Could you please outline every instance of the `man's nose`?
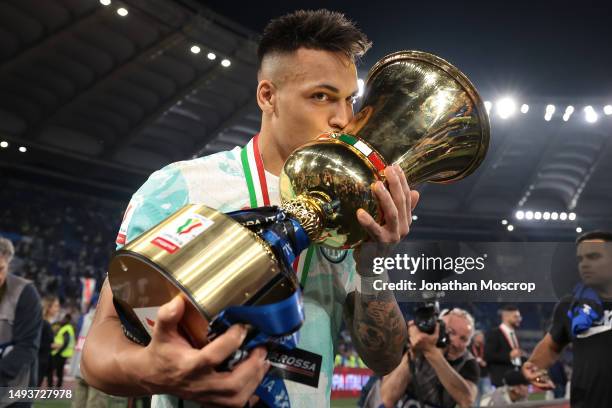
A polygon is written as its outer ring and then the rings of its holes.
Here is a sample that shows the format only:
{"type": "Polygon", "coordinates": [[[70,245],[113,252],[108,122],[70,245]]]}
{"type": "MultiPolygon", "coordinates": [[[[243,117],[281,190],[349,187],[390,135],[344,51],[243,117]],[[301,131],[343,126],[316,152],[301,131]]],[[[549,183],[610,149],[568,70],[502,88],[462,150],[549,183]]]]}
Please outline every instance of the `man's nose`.
{"type": "Polygon", "coordinates": [[[335,130],[340,130],[344,128],[349,123],[353,116],[353,112],[352,105],[345,103],[342,100],[337,106],[332,117],[331,117],[329,125],[335,130]]]}

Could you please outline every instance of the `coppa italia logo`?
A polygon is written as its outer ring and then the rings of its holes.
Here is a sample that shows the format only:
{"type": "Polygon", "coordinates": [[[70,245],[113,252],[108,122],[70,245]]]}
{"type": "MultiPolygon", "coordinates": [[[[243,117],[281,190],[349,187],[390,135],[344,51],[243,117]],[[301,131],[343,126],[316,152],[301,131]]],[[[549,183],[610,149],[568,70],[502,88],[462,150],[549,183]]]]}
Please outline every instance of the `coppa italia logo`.
{"type": "Polygon", "coordinates": [[[155,236],[151,242],[154,245],[164,250],[169,253],[173,254],[209,228],[215,222],[199,214],[184,214],[163,227],[155,236]]]}
{"type": "Polygon", "coordinates": [[[191,232],[195,229],[203,226],[202,222],[195,218],[189,218],[186,222],[177,229],[177,234],[182,235],[187,234],[191,232]]]}

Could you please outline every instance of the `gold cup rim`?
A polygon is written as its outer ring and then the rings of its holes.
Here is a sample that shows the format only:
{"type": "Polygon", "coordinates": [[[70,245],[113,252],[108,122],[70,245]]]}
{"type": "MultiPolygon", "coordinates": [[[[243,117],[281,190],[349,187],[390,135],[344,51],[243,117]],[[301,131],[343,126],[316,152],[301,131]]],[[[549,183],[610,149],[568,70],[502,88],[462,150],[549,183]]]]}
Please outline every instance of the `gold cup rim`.
{"type": "Polygon", "coordinates": [[[478,168],[484,159],[490,143],[490,127],[489,118],[483,101],[476,89],[474,85],[463,72],[444,59],[427,52],[414,50],[402,50],[386,55],[373,66],[368,73],[364,87],[366,88],[370,81],[385,67],[389,65],[407,60],[415,60],[424,62],[443,70],[453,78],[461,85],[477,108],[478,117],[481,124],[481,136],[477,153],[469,165],[459,173],[450,177],[436,180],[431,182],[443,184],[462,179],[470,174],[478,168]]]}

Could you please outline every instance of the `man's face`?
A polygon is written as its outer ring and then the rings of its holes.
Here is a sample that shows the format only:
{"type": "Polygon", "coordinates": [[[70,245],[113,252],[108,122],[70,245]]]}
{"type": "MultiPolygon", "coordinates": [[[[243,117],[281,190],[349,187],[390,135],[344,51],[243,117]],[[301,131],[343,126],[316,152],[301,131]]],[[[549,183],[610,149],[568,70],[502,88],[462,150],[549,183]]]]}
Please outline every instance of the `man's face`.
{"type": "Polygon", "coordinates": [[[596,287],[604,287],[609,286],[612,282],[612,243],[596,240],[591,241],[584,241],[578,244],[577,249],[577,256],[579,272],[582,280],[585,285],[596,287]]]}
{"type": "Polygon", "coordinates": [[[484,335],[481,333],[474,335],[473,339],[473,343],[477,345],[485,344],[484,343],[484,335]]]}
{"type": "Polygon", "coordinates": [[[353,105],[357,90],[357,72],[354,63],[341,53],[300,48],[296,52],[277,57],[275,71],[270,76],[274,86],[275,95],[273,112],[269,116],[272,133],[284,156],[288,156],[294,149],[330,130],[338,131],[345,127],[353,116],[353,105]]]}
{"type": "Polygon", "coordinates": [[[517,329],[519,328],[522,320],[522,315],[521,317],[520,311],[516,310],[517,311],[503,311],[502,314],[502,319],[505,323],[514,328],[517,329]]]}
{"type": "Polygon", "coordinates": [[[60,311],[60,305],[59,300],[56,299],[51,306],[49,314],[50,316],[49,315],[50,320],[51,320],[55,319],[58,315],[60,311]]]}
{"type": "Polygon", "coordinates": [[[509,393],[510,397],[513,402],[523,400],[528,397],[529,393],[529,389],[527,385],[518,385],[510,387],[509,388],[509,393]]]}
{"type": "Polygon", "coordinates": [[[3,286],[6,279],[7,273],[8,275],[9,262],[8,258],[1,256],[0,257],[0,287],[2,287],[3,286]]]}
{"type": "Polygon", "coordinates": [[[447,315],[442,318],[446,325],[446,329],[449,339],[448,352],[448,356],[452,361],[462,356],[465,352],[468,346],[472,334],[472,330],[466,318],[454,315],[447,315]]]}

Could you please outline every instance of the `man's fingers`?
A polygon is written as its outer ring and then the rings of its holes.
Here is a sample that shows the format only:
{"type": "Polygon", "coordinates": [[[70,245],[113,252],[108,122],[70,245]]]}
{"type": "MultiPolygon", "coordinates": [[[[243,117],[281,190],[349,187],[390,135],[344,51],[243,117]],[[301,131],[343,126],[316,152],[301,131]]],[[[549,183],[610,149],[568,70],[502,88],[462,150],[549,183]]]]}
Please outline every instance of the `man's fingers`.
{"type": "Polygon", "coordinates": [[[221,373],[203,387],[202,396],[201,400],[207,404],[222,406],[243,406],[254,393],[269,368],[269,362],[265,360],[267,353],[265,349],[261,348],[257,348],[252,351],[247,359],[239,364],[232,372],[221,373]],[[214,392],[206,392],[208,388],[216,390],[214,392]]]}
{"type": "MultiPolygon", "coordinates": [[[[403,171],[399,165],[393,166],[396,168],[403,191],[406,202],[406,209],[412,211],[415,207],[418,200],[418,193],[415,195],[411,190],[409,186],[405,175],[403,171]]],[[[408,214],[410,216],[412,215],[408,214]]]]}
{"type": "Polygon", "coordinates": [[[242,344],[247,334],[247,328],[243,325],[237,324],[232,326],[224,333],[196,353],[194,365],[199,368],[214,367],[219,365],[236,351],[242,344]]]}
{"type": "Polygon", "coordinates": [[[416,190],[411,190],[410,193],[411,198],[410,201],[410,205],[411,211],[413,211],[417,205],[420,198],[420,193],[416,190]]]}
{"type": "Polygon", "coordinates": [[[158,338],[163,337],[173,332],[177,332],[177,326],[183,315],[185,306],[182,296],[177,295],[169,302],[163,305],[159,308],[153,330],[154,332],[153,336],[158,338]]]}
{"type": "Polygon", "coordinates": [[[266,360],[267,352],[264,348],[257,348],[251,352],[249,358],[242,362],[234,369],[233,373],[246,390],[247,398],[251,396],[258,384],[260,384],[264,376],[267,372],[270,366],[270,362],[266,360]]]}
{"type": "Polygon", "coordinates": [[[368,212],[360,208],[357,212],[357,218],[360,224],[373,239],[379,241],[383,238],[384,234],[384,230],[368,212]]]}
{"type": "Polygon", "coordinates": [[[398,231],[398,211],[391,195],[387,189],[382,182],[379,181],[375,183],[374,190],[375,194],[378,199],[379,204],[384,216],[385,223],[388,230],[392,231],[398,231]]]}
{"type": "Polygon", "coordinates": [[[406,193],[403,188],[401,183],[400,176],[401,171],[398,166],[390,166],[385,169],[385,173],[389,186],[389,190],[398,214],[398,221],[400,225],[403,223],[402,227],[407,227],[407,209],[408,207],[406,201],[406,193]]]}
{"type": "Polygon", "coordinates": [[[405,174],[399,165],[393,165],[396,169],[399,177],[400,183],[405,194],[407,194],[410,190],[405,174]]]}

